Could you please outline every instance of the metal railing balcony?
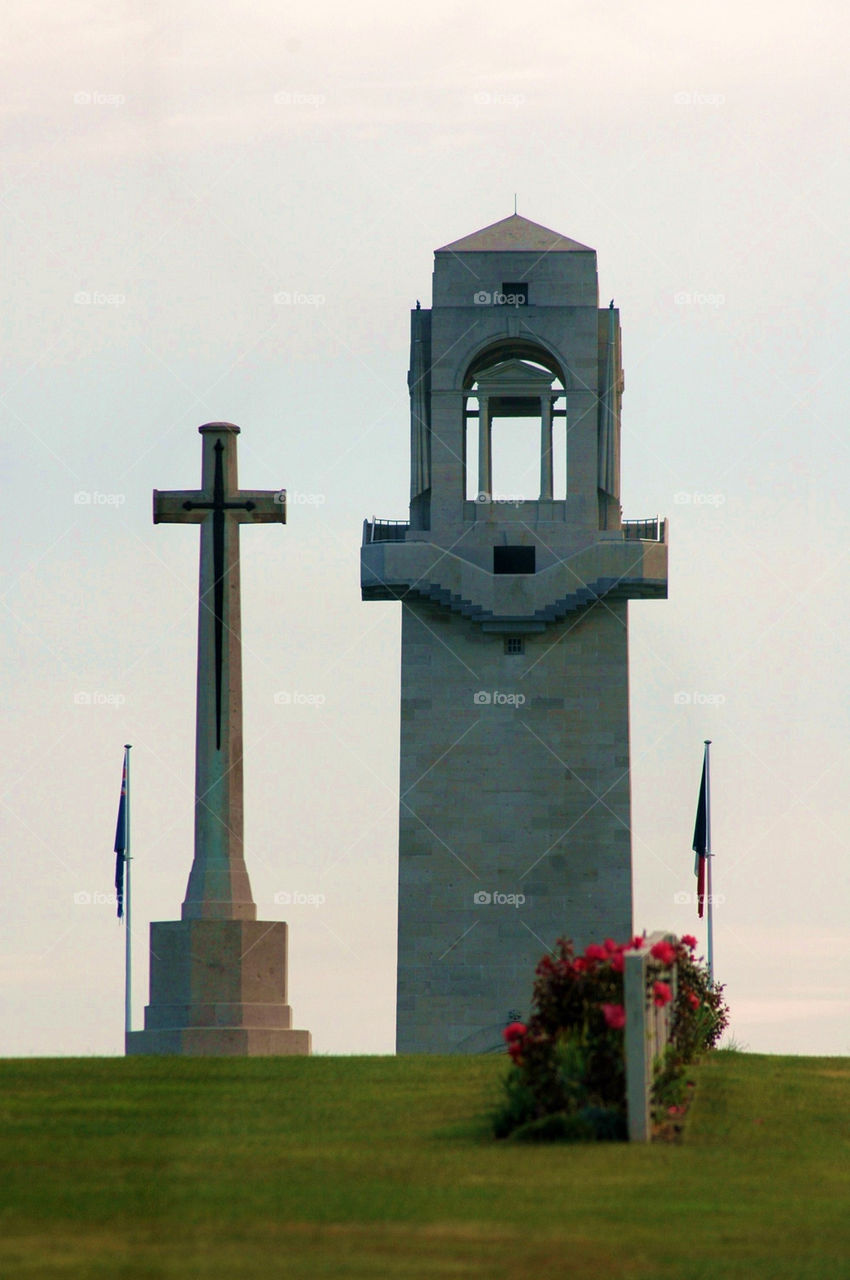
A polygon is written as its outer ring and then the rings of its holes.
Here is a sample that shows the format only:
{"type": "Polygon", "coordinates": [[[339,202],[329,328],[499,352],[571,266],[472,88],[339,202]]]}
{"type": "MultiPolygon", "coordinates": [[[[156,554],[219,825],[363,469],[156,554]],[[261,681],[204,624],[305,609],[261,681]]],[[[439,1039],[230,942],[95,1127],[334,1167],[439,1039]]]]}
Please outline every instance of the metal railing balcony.
{"type": "Polygon", "coordinates": [[[384,520],[373,517],[372,520],[364,520],[363,533],[363,546],[376,542],[385,542],[404,541],[407,531],[410,527],[409,521],[397,520],[384,520]]]}
{"type": "Polygon", "coordinates": [[[625,540],[649,540],[664,543],[666,539],[666,520],[657,516],[653,518],[637,520],[623,520],[622,525],[625,540]]]}
{"type": "MultiPolygon", "coordinates": [[[[378,542],[394,542],[405,541],[410,525],[409,521],[402,520],[380,519],[375,517],[363,521],[363,546],[378,542]]],[[[622,521],[623,536],[627,540],[646,540],[664,543],[666,539],[666,520],[657,516],[649,519],[627,520],[622,521]]]]}

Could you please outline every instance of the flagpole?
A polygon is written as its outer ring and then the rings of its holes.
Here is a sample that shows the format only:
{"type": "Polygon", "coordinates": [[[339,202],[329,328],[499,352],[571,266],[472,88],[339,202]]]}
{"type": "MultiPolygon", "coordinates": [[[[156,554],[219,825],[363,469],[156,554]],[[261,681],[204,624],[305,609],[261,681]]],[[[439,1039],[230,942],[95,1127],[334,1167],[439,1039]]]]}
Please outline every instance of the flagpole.
{"type": "Polygon", "coordinates": [[[125,820],[126,841],[124,870],[125,874],[124,896],[125,952],[125,1035],[132,1031],[132,1007],[131,956],[132,942],[131,919],[131,819],[130,756],[131,744],[125,744],[126,774],[127,778],[125,820]]]}
{"type": "Polygon", "coordinates": [[[709,978],[712,985],[714,980],[713,912],[714,899],[712,889],[711,817],[710,788],[710,752],[711,740],[705,740],[705,780],[706,818],[706,883],[708,903],[707,926],[707,957],[709,978]]]}

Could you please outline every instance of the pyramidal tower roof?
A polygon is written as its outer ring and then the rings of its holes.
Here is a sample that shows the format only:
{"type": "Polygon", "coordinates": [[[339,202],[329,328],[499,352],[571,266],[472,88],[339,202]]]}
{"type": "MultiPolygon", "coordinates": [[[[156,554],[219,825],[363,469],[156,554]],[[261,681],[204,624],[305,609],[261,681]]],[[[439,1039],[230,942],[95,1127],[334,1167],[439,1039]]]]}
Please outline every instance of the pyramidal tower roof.
{"type": "Polygon", "coordinates": [[[458,240],[440,247],[436,252],[495,252],[518,251],[551,252],[594,252],[591,248],[517,214],[513,214],[458,240]]]}

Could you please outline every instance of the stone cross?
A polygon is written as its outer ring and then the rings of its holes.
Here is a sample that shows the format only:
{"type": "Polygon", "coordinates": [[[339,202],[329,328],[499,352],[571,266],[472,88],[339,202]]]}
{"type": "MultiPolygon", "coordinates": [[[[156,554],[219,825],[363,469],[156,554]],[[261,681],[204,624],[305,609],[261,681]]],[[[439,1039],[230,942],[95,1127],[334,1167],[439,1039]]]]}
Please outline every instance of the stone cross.
{"type": "Polygon", "coordinates": [[[286,522],[285,491],[239,491],[237,476],[237,425],[211,422],[198,428],[203,438],[201,490],[153,492],[153,523],[184,522],[201,525],[196,734],[195,828],[194,858],[182,911],[182,919],[221,919],[256,920],[256,911],[244,858],[243,839],[243,778],[239,532],[240,523],[286,522]]]}

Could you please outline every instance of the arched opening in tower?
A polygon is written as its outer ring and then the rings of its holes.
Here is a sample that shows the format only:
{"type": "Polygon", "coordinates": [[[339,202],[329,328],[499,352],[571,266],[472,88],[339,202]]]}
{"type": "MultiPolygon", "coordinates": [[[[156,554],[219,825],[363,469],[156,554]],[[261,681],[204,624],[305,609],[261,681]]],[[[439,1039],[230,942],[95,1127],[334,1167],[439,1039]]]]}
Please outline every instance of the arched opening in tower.
{"type": "Polygon", "coordinates": [[[465,395],[465,497],[471,501],[513,503],[541,500],[562,500],[566,498],[567,478],[566,405],[563,381],[557,372],[526,356],[522,359],[508,357],[478,368],[465,395]]]}

